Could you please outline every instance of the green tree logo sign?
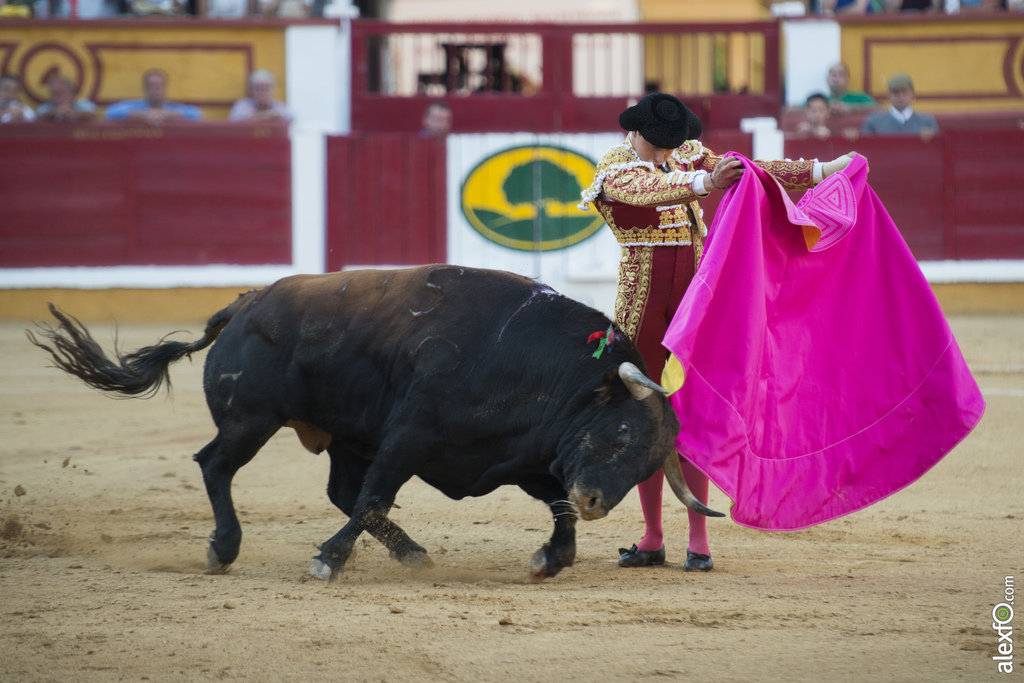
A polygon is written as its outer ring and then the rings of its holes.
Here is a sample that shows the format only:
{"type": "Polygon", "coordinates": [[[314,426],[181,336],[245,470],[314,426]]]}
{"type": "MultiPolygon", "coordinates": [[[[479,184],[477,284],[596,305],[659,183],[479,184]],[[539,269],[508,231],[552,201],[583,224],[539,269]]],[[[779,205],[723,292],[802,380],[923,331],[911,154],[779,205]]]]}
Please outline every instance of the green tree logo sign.
{"type": "Polygon", "coordinates": [[[577,208],[582,190],[592,183],[596,168],[590,160],[571,150],[550,146],[525,146],[504,150],[487,158],[469,173],[463,185],[461,195],[463,212],[472,227],[489,240],[506,247],[526,251],[561,249],[578,243],[596,232],[604,222],[597,212],[582,212],[577,208]]]}

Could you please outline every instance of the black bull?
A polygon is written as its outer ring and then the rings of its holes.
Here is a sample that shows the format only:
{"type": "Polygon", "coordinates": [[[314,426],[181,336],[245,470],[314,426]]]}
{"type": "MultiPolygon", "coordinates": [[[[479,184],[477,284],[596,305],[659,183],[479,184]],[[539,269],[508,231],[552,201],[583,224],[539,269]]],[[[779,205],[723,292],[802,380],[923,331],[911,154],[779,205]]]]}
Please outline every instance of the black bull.
{"type": "Polygon", "coordinates": [[[515,485],[550,506],[555,523],[551,540],[534,554],[530,569],[536,578],[552,576],[575,561],[575,520],[602,518],[637,484],[663,468],[674,491],[687,506],[712,515],[685,488],[673,446],[679,423],[659,388],[642,374],[643,360],[634,345],[616,327],[611,345],[595,357],[600,340],[589,338],[612,325],[604,315],[531,280],[508,273],[447,266],[426,266],[397,271],[361,271],[290,277],[241,297],[209,319],[203,338],[191,343],[167,341],[109,360],[81,324],[50,307],[60,326],[39,326],[52,348],[29,335],[31,342],[49,351],[58,366],[98,389],[133,396],[153,395],[169,379],[168,365],[215,342],[205,363],[204,390],[218,433],[194,458],[199,463],[216,522],[207,558],[211,571],[226,569],[238,556],[242,532],[231,500],[231,479],[281,427],[294,427],[306,449],[330,454],[329,499],[350,518],[313,560],[311,572],[324,580],[341,573],[359,535],[367,530],[403,564],[429,563],[425,550],[387,517],[401,486],[415,475],[454,499],[487,494],[502,485],[515,485]]]}

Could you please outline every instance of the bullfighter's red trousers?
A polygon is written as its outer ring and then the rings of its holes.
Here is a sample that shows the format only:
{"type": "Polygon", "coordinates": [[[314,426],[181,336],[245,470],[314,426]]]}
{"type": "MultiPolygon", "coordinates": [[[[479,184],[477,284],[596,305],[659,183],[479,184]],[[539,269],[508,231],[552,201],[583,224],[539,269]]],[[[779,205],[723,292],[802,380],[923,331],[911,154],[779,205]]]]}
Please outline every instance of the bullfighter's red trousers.
{"type": "MultiPolygon", "coordinates": [[[[655,382],[659,381],[669,354],[662,341],[669,325],[695,273],[695,260],[692,246],[661,246],[651,249],[651,281],[641,320],[633,339],[645,361],[649,375],[655,382]]],[[[655,550],[663,546],[662,509],[663,474],[660,470],[638,487],[646,527],[645,536],[637,545],[640,550],[655,550]]],[[[710,555],[706,532],[706,517],[688,509],[689,527],[689,550],[710,555]]],[[[706,475],[680,456],[684,477],[692,493],[703,503],[707,504],[709,483],[706,475]]]]}

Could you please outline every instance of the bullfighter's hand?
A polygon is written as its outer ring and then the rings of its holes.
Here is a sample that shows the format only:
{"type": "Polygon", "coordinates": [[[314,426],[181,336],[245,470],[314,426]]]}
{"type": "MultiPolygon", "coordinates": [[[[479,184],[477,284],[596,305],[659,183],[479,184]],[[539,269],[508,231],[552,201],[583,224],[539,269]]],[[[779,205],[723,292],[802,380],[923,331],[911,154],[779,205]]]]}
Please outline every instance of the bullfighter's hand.
{"type": "Polygon", "coordinates": [[[728,188],[738,181],[744,172],[744,168],[739,158],[733,157],[729,157],[718,163],[714,168],[710,177],[712,187],[707,189],[717,189],[724,190],[728,188]]]}
{"type": "Polygon", "coordinates": [[[852,160],[852,155],[855,152],[850,152],[832,161],[824,163],[822,166],[822,172],[823,178],[827,178],[834,173],[845,169],[852,160]]]}

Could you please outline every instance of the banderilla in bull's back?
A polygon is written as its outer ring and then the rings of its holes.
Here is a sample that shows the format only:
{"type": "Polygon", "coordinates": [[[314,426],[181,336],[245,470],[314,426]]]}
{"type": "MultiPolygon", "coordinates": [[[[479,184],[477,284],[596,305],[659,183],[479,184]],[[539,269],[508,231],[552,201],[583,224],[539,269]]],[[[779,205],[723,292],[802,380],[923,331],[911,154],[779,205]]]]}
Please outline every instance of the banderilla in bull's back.
{"type": "Polygon", "coordinates": [[[555,522],[552,537],[533,556],[529,570],[535,579],[549,578],[575,562],[575,521],[603,518],[637,484],[663,469],[674,492],[689,508],[717,517],[687,490],[673,446],[679,425],[661,387],[643,375],[643,361],[635,346],[604,315],[530,279],[499,271],[437,265],[389,271],[371,270],[287,277],[261,290],[246,293],[208,320],[203,337],[195,342],[165,341],[110,359],[78,320],[49,306],[59,325],[41,324],[29,340],[49,353],[58,367],[100,390],[126,396],[150,397],[169,381],[169,365],[209,346],[202,383],[218,435],[196,454],[216,521],[206,559],[211,572],[224,571],[238,558],[242,533],[229,491],[233,477],[282,426],[294,428],[305,448],[331,457],[327,497],[350,519],[336,535],[320,544],[309,570],[325,581],[340,576],[360,534],[366,531],[384,545],[394,558],[407,565],[431,564],[426,551],[387,517],[401,486],[415,475],[453,499],[486,494],[503,485],[515,485],[549,506],[555,522]]]}

